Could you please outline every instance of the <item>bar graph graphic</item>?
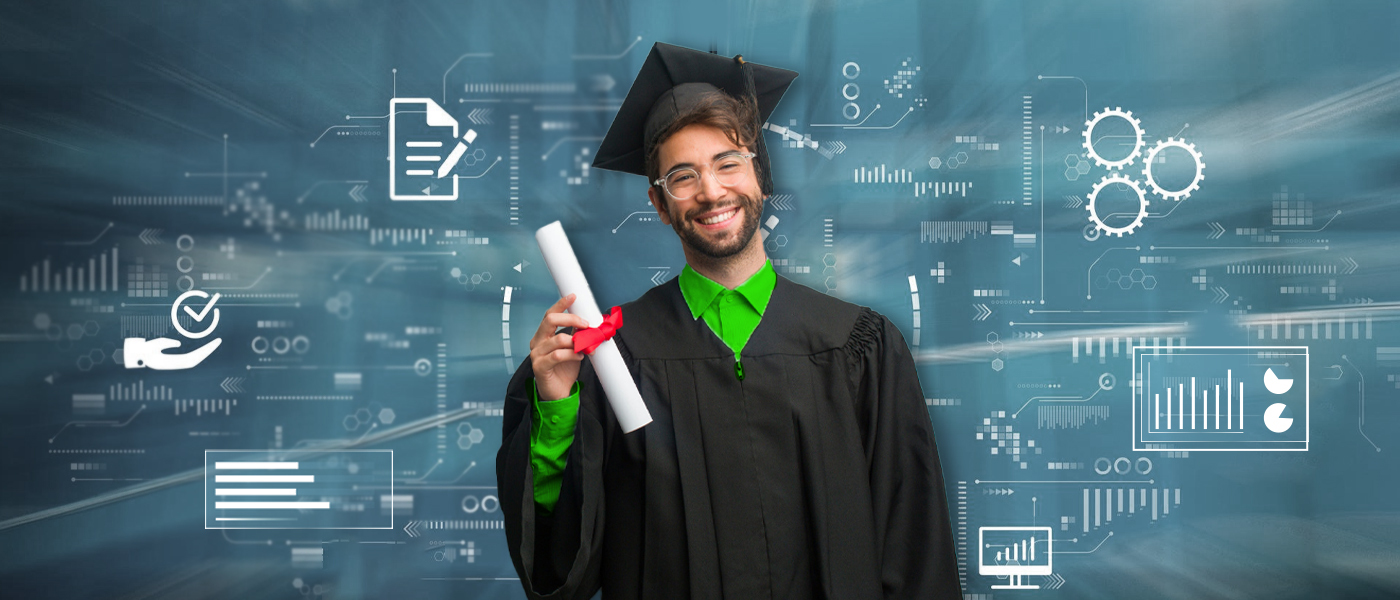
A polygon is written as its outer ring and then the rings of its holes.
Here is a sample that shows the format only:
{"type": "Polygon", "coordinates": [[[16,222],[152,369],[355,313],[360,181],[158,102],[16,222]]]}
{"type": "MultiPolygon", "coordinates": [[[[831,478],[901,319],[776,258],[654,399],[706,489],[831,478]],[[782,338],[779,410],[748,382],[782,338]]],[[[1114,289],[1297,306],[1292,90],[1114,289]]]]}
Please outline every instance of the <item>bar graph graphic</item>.
{"type": "MultiPolygon", "coordinates": [[[[1173,506],[1181,506],[1181,488],[1159,488],[1143,487],[1089,488],[1082,488],[1082,516],[1079,520],[1082,528],[1082,533],[1088,534],[1092,530],[1111,525],[1115,518],[1132,518],[1141,512],[1144,519],[1150,517],[1150,522],[1156,522],[1170,514],[1173,506]]],[[[1062,519],[1061,531],[1069,531],[1069,518],[1062,519]]]]}
{"type": "Polygon", "coordinates": [[[205,529],[393,529],[393,454],[391,450],[298,451],[208,450],[205,454],[205,529]],[[391,506],[381,507],[379,502],[389,501],[391,506]]]}
{"type": "Polygon", "coordinates": [[[1039,589],[1038,585],[1024,583],[1023,576],[1047,576],[1052,574],[1053,539],[1051,527],[980,527],[978,531],[979,565],[979,574],[984,576],[1009,577],[1009,584],[991,585],[991,589],[1039,589]]]}
{"type": "Polygon", "coordinates": [[[326,213],[311,213],[304,216],[303,230],[312,231],[341,231],[366,230],[370,228],[369,220],[366,216],[358,214],[341,215],[341,210],[337,209],[326,213]]]}
{"type": "Polygon", "coordinates": [[[49,257],[31,266],[28,273],[21,274],[19,281],[19,291],[23,293],[84,292],[97,292],[118,291],[118,248],[114,246],[108,250],[89,258],[85,262],[79,261],[58,266],[49,257]]]}
{"type": "Polygon", "coordinates": [[[853,170],[853,178],[855,183],[913,183],[913,172],[906,169],[888,169],[884,164],[868,169],[863,166],[853,170]]]}
{"type": "Polygon", "coordinates": [[[109,399],[116,401],[146,401],[173,400],[173,391],[169,386],[159,385],[146,386],[144,380],[138,380],[137,382],[124,385],[119,383],[109,386],[109,399]]]}
{"type": "Polygon", "coordinates": [[[1306,451],[1309,439],[1309,356],[1307,347],[1226,347],[1182,346],[1167,354],[1157,347],[1134,347],[1134,450],[1235,451],[1306,451]]]}

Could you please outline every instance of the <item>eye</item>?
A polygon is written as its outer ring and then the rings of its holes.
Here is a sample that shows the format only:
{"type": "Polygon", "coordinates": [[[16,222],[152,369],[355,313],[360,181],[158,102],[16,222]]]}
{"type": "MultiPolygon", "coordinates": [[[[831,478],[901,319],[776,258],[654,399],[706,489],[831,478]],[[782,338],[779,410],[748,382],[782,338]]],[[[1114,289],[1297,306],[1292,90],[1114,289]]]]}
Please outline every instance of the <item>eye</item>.
{"type": "Polygon", "coordinates": [[[684,172],[677,173],[671,176],[668,181],[672,184],[678,184],[683,183],[693,178],[691,171],[682,171],[684,172]]]}

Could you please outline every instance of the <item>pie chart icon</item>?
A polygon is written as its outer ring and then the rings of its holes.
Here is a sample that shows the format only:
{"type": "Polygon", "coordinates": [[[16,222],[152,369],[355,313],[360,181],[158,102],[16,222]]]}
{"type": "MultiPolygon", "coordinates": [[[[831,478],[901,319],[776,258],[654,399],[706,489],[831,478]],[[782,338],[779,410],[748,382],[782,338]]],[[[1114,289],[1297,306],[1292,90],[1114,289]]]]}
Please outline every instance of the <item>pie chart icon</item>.
{"type": "Polygon", "coordinates": [[[1288,392],[1291,388],[1293,383],[1293,379],[1281,379],[1276,376],[1271,368],[1266,371],[1264,378],[1264,383],[1268,391],[1276,395],[1280,395],[1288,392]]]}
{"type": "Polygon", "coordinates": [[[1283,403],[1276,403],[1269,406],[1266,410],[1263,417],[1266,427],[1271,431],[1275,433],[1283,433],[1290,429],[1294,419],[1281,416],[1287,405],[1283,403]]]}

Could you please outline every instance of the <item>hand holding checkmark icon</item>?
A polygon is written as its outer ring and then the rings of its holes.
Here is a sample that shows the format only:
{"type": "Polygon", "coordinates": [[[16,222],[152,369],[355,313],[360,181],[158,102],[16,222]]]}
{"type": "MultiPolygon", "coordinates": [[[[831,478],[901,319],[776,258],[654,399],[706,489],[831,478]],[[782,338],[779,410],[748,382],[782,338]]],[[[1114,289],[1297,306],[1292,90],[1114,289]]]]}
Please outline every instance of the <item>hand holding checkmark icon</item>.
{"type": "MultiPolygon", "coordinates": [[[[168,338],[157,338],[149,340],[142,338],[126,338],[124,345],[124,363],[127,368],[149,368],[157,370],[176,370],[192,368],[209,356],[221,343],[222,339],[216,339],[186,354],[167,354],[162,351],[180,347],[180,341],[168,338]]],[[[222,296],[217,293],[211,295],[199,290],[189,290],[178,297],[171,307],[171,323],[180,334],[192,339],[201,339],[211,334],[219,323],[220,311],[215,305],[222,296]],[[179,311],[182,304],[191,297],[209,298],[207,302],[199,312],[188,306],[183,307],[186,314],[196,323],[208,322],[208,326],[197,332],[190,331],[180,324],[179,311]]]]}

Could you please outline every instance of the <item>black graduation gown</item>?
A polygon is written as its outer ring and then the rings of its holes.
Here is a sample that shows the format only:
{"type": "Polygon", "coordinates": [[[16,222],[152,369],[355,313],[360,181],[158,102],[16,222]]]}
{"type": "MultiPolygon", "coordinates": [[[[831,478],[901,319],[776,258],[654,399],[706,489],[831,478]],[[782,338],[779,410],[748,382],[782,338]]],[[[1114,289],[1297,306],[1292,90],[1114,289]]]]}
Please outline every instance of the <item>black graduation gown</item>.
{"type": "Polygon", "coordinates": [[[497,478],[510,554],[529,598],[587,600],[601,587],[604,598],[729,599],[788,598],[961,598],[946,495],[931,425],[911,355],[898,329],[885,317],[869,309],[835,299],[778,276],[767,311],[741,354],[745,379],[736,379],[734,354],[702,319],[693,319],[674,278],[622,307],[626,322],[615,337],[654,421],[631,435],[622,433],[588,358],[582,362],[580,412],[557,504],[550,516],[536,511],[530,462],[530,361],[527,357],[508,385],[504,414],[504,437],[497,459],[497,478]]]}

